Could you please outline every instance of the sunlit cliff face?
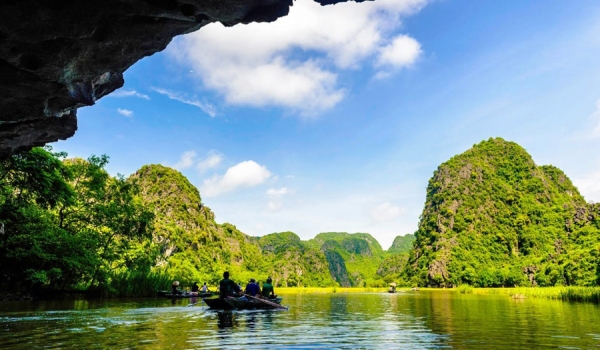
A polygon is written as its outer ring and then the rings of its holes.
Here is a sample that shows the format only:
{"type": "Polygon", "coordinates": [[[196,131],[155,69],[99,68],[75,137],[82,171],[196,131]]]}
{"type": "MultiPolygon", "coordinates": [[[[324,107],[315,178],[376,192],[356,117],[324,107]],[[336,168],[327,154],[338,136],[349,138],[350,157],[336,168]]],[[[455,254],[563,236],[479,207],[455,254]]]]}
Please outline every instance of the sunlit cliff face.
{"type": "MultiPolygon", "coordinates": [[[[22,0],[18,1],[5,1],[0,4],[0,111],[0,157],[5,157],[15,152],[73,136],[77,128],[76,111],[78,107],[93,105],[95,101],[124,85],[123,72],[140,59],[165,49],[174,36],[195,31],[212,22],[220,22],[227,26],[257,22],[270,22],[288,14],[292,0],[225,0],[215,1],[193,0],[141,0],[124,2],[115,0],[93,0],[83,1],[57,0],[47,1],[22,0]]],[[[314,0],[323,5],[347,1],[343,0],[314,0]]]]}

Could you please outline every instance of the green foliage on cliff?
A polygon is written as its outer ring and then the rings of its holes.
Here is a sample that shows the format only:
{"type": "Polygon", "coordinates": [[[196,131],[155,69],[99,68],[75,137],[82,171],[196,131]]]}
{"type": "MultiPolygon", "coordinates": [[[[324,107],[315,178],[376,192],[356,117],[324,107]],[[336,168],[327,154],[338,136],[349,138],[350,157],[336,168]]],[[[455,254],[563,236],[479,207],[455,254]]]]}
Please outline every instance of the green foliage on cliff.
{"type": "Polygon", "coordinates": [[[291,232],[283,232],[270,234],[259,238],[259,244],[263,252],[264,257],[269,267],[267,269],[277,285],[290,287],[303,286],[314,286],[325,287],[334,285],[334,281],[329,273],[327,261],[325,255],[319,250],[312,247],[305,242],[301,241],[297,235],[291,232]]]}
{"type": "Polygon", "coordinates": [[[343,232],[328,232],[319,234],[307,243],[314,247],[317,247],[325,253],[329,266],[329,270],[333,278],[342,286],[382,286],[385,284],[376,273],[379,266],[384,259],[385,254],[379,243],[369,233],[357,233],[351,234],[343,232]]]}
{"type": "Polygon", "coordinates": [[[292,232],[276,233],[259,238],[247,236],[229,223],[220,225],[215,222],[214,215],[210,209],[202,204],[199,192],[179,171],[160,165],[146,165],[130,177],[132,181],[140,186],[143,200],[146,205],[154,210],[156,216],[154,241],[160,246],[161,256],[158,265],[170,276],[187,284],[193,281],[206,281],[214,285],[221,279],[223,271],[230,271],[233,280],[244,285],[251,277],[263,281],[271,275],[276,286],[331,286],[333,282],[328,274],[325,256],[319,251],[308,247],[292,232]]]}
{"type": "Polygon", "coordinates": [[[415,246],[411,252],[405,277],[421,285],[451,285],[468,284],[485,287],[507,286],[533,284],[542,285],[594,285],[599,281],[598,260],[600,249],[597,205],[588,205],[565,174],[554,166],[537,166],[526,151],[517,144],[497,138],[484,141],[462,154],[454,157],[438,167],[428,184],[426,201],[417,232],[415,246]]]}
{"type": "Polygon", "coordinates": [[[403,236],[397,236],[394,240],[392,246],[388,249],[387,253],[392,254],[397,254],[408,253],[413,248],[413,244],[416,238],[414,234],[407,234],[403,236]]]}
{"type": "Polygon", "coordinates": [[[110,176],[104,169],[108,161],[106,156],[74,159],[39,148],[0,161],[0,222],[4,224],[4,234],[0,234],[0,290],[83,289],[104,295],[131,295],[152,294],[155,290],[168,288],[172,280],[179,280],[185,288],[194,281],[216,285],[225,270],[230,271],[234,280],[244,285],[251,277],[263,281],[272,276],[276,286],[296,287],[363,286],[378,287],[394,281],[400,285],[445,286],[465,284],[484,287],[539,285],[543,286],[566,285],[595,286],[600,283],[600,204],[588,204],[563,172],[552,166],[537,166],[521,146],[501,139],[490,139],[440,165],[429,182],[425,206],[416,235],[398,236],[387,253],[368,233],[325,232],[305,242],[292,232],[275,233],[261,237],[248,236],[229,223],[217,224],[213,212],[203,204],[198,190],[179,171],[159,165],[146,165],[128,178],[110,176]]]}

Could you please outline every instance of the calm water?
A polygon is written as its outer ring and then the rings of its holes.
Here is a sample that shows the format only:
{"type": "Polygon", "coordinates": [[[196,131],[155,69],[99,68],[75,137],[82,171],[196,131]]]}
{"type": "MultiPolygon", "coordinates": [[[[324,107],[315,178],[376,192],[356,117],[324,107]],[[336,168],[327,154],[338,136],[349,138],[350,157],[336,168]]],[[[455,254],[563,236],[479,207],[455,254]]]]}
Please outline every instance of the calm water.
{"type": "Polygon", "coordinates": [[[225,348],[231,349],[266,348],[284,349],[331,348],[437,349],[442,348],[467,349],[600,349],[600,305],[531,299],[516,301],[501,295],[463,295],[447,291],[421,292],[390,294],[307,294],[285,295],[283,304],[290,307],[290,311],[256,311],[224,312],[211,311],[201,303],[188,307],[190,300],[137,299],[93,301],[29,302],[0,302],[0,349],[194,349],[225,348]]]}

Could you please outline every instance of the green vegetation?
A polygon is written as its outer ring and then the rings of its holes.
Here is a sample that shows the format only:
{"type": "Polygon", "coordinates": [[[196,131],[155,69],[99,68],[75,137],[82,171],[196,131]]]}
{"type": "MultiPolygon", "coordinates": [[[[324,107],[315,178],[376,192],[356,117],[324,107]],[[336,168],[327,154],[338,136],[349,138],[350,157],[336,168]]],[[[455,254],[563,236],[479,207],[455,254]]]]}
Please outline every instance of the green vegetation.
{"type": "Polygon", "coordinates": [[[513,297],[518,296],[528,298],[538,298],[559,300],[568,301],[591,302],[600,303],[600,287],[558,286],[560,287],[546,287],[542,288],[536,287],[499,288],[471,288],[472,292],[470,293],[481,294],[504,294],[513,297]]]}
{"type": "Polygon", "coordinates": [[[391,254],[401,254],[408,253],[412,250],[414,242],[416,238],[414,234],[407,234],[403,236],[397,236],[394,240],[392,245],[387,252],[391,254]]]}
{"type": "Polygon", "coordinates": [[[340,286],[347,287],[353,286],[356,287],[382,287],[386,285],[382,278],[376,273],[385,256],[384,252],[378,242],[369,233],[357,233],[351,234],[343,232],[330,232],[319,234],[307,243],[314,247],[319,247],[324,253],[327,259],[331,275],[340,286]]]}
{"type": "Polygon", "coordinates": [[[0,287],[7,292],[36,291],[43,289],[83,289],[100,294],[107,294],[111,289],[112,276],[127,271],[137,271],[148,274],[153,263],[151,242],[153,213],[145,209],[137,197],[137,188],[120,176],[112,179],[104,170],[108,157],[90,157],[87,161],[80,159],[65,160],[66,154],[53,154],[50,149],[37,148],[3,160],[0,164],[0,220],[4,225],[4,232],[0,237],[0,287]]]}
{"type": "Polygon", "coordinates": [[[413,283],[423,286],[448,286],[466,284],[482,287],[522,286],[529,285],[548,286],[569,285],[596,286],[600,277],[599,259],[600,253],[600,205],[587,204],[563,171],[551,166],[536,166],[527,152],[517,144],[497,138],[486,141],[440,165],[429,182],[425,206],[404,276],[413,283]]]}
{"type": "Polygon", "coordinates": [[[97,295],[133,296],[152,295],[157,289],[166,289],[177,279],[185,289],[194,281],[216,286],[224,271],[230,271],[234,280],[243,283],[253,277],[263,282],[270,275],[276,287],[297,288],[305,292],[316,287],[336,292],[351,286],[373,291],[394,282],[401,286],[457,287],[460,293],[477,293],[481,287],[566,286],[554,289],[524,289],[523,296],[546,295],[556,299],[598,301],[598,285],[600,281],[600,204],[587,203],[563,172],[553,166],[537,166],[521,146],[501,139],[490,139],[440,165],[428,183],[426,201],[417,232],[397,237],[388,251],[384,251],[374,238],[366,233],[325,232],[306,242],[292,232],[275,233],[261,237],[247,236],[230,223],[216,224],[214,213],[202,203],[199,191],[179,171],[160,165],[145,165],[127,179],[120,175],[112,177],[104,170],[109,158],[105,156],[66,160],[66,154],[39,148],[0,161],[0,222],[4,224],[4,234],[0,234],[0,291],[14,293],[26,291],[40,293],[61,290],[78,290],[97,295]]]}

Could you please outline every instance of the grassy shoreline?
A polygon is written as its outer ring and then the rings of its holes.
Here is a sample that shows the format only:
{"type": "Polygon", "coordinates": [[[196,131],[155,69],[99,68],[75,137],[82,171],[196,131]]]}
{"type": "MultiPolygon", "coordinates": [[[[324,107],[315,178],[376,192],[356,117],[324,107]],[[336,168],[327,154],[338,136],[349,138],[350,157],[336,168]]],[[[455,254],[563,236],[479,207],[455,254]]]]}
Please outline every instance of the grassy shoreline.
{"type": "Polygon", "coordinates": [[[387,288],[373,288],[351,287],[279,287],[275,289],[277,294],[309,294],[332,293],[358,293],[379,292],[383,292],[387,291],[387,288]]]}
{"type": "MultiPolygon", "coordinates": [[[[565,287],[525,287],[503,288],[476,288],[469,286],[459,286],[456,288],[450,289],[428,288],[421,288],[421,291],[451,291],[464,294],[475,294],[488,295],[493,294],[506,295],[510,297],[519,299],[526,298],[538,298],[568,301],[587,302],[600,303],[600,287],[575,287],[571,286],[565,287]]],[[[294,287],[290,288],[276,288],[277,293],[282,295],[289,294],[308,294],[331,293],[367,293],[371,292],[380,293],[386,292],[388,288],[359,288],[327,287],[323,288],[315,287],[294,287]]],[[[410,288],[398,288],[397,292],[410,291],[410,288]]]]}
{"type": "MultiPolygon", "coordinates": [[[[504,288],[472,288],[470,293],[468,288],[465,293],[470,294],[500,294],[507,295],[514,298],[540,298],[556,300],[570,301],[587,302],[600,303],[600,287],[584,287],[569,286],[565,287],[526,287],[504,288]]],[[[460,291],[460,287],[456,289],[460,291]]]]}

